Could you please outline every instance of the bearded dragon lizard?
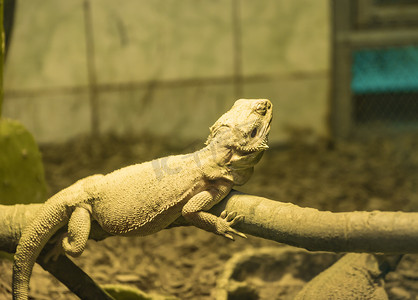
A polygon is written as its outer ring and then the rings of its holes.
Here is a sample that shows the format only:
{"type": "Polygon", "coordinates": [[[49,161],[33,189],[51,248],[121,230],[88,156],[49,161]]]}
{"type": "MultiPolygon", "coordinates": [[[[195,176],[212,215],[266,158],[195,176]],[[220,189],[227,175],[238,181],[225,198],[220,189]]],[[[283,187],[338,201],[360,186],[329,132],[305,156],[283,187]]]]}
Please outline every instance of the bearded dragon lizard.
{"type": "Polygon", "coordinates": [[[62,248],[67,255],[78,256],[83,252],[89,235],[91,222],[95,219],[105,231],[113,235],[134,236],[142,236],[161,231],[182,215],[190,224],[233,240],[233,234],[243,237],[246,236],[231,227],[244,217],[233,212],[224,212],[218,217],[206,211],[223,199],[235,185],[241,185],[248,181],[253,172],[253,168],[267,148],[267,139],[272,118],[272,103],[265,99],[241,99],[236,101],[232,108],[220,117],[210,129],[210,134],[203,149],[186,155],[170,156],[120,169],[106,175],[95,175],[82,179],[48,199],[32,222],[24,229],[15,253],[13,269],[13,299],[24,300],[28,298],[29,281],[34,264],[43,247],[58,229],[68,224],[68,231],[62,239],[62,248]]]}

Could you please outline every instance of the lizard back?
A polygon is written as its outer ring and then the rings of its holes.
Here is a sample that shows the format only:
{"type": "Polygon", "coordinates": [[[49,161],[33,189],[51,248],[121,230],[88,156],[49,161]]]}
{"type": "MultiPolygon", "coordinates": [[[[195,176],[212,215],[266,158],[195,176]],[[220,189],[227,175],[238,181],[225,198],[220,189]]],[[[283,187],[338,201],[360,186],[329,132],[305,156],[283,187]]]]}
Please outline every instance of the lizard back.
{"type": "Polygon", "coordinates": [[[208,188],[213,180],[208,180],[200,170],[198,161],[191,155],[180,155],[176,156],[170,156],[144,163],[126,167],[106,175],[94,186],[92,207],[93,216],[107,232],[116,234],[131,235],[147,235],[165,228],[181,215],[182,207],[192,196],[208,188]]]}

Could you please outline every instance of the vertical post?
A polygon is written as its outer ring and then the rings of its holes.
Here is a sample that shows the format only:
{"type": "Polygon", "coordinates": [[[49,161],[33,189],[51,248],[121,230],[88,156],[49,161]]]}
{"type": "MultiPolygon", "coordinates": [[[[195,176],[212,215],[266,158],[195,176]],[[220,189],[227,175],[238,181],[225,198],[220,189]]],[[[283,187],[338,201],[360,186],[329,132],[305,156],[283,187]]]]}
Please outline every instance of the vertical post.
{"type": "Polygon", "coordinates": [[[3,84],[3,77],[4,61],[5,47],[5,43],[4,24],[3,26],[4,20],[4,0],[0,0],[0,36],[1,41],[0,50],[0,117],[1,119],[3,100],[4,95],[3,84]]]}
{"type": "Polygon", "coordinates": [[[234,69],[233,80],[235,92],[235,96],[237,99],[242,97],[243,90],[242,77],[242,39],[240,11],[240,0],[232,0],[232,22],[233,30],[232,35],[233,33],[233,55],[234,63],[233,61],[234,69]]]}
{"type": "Polygon", "coordinates": [[[351,27],[351,10],[352,4],[351,0],[332,0],[332,26],[333,34],[332,41],[333,45],[332,58],[332,75],[331,112],[331,129],[334,138],[345,138],[350,134],[352,123],[352,110],[351,87],[351,79],[352,51],[351,46],[347,42],[351,27]]]}
{"type": "Polygon", "coordinates": [[[88,84],[90,105],[91,119],[91,132],[93,140],[99,138],[99,122],[98,111],[99,109],[97,95],[97,82],[96,73],[95,58],[94,39],[92,21],[90,2],[89,0],[84,0],[84,15],[85,31],[86,53],[87,66],[88,84]]]}

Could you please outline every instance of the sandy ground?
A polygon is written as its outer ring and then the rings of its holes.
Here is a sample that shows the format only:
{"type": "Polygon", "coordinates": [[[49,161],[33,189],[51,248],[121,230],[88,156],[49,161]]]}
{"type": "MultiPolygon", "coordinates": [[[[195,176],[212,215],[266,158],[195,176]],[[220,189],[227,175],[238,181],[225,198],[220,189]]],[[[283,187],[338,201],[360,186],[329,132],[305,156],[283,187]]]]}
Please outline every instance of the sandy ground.
{"type": "MultiPolygon", "coordinates": [[[[289,144],[269,149],[256,169],[253,178],[239,190],[284,202],[291,202],[299,205],[334,211],[373,210],[389,210],[418,211],[418,138],[409,136],[334,144],[314,138],[303,132],[294,134],[289,144]]],[[[252,237],[231,242],[225,239],[192,227],[165,230],[154,235],[140,238],[125,238],[113,237],[101,242],[90,241],[85,252],[75,262],[100,284],[122,283],[135,286],[145,291],[177,296],[181,299],[213,299],[216,281],[225,264],[234,254],[244,250],[280,246],[276,243],[252,237]]],[[[145,136],[138,138],[119,138],[108,136],[93,144],[89,138],[80,138],[63,145],[44,145],[42,149],[47,181],[52,194],[81,178],[96,173],[106,173],[118,168],[165,155],[182,153],[200,148],[201,141],[184,145],[168,143],[145,136]]],[[[386,276],[386,289],[391,299],[418,299],[418,255],[406,255],[396,271],[386,276]]],[[[78,299],[61,284],[37,265],[31,280],[31,296],[35,299],[78,299]]],[[[6,260],[0,260],[0,299],[10,299],[11,263],[6,260]]]]}

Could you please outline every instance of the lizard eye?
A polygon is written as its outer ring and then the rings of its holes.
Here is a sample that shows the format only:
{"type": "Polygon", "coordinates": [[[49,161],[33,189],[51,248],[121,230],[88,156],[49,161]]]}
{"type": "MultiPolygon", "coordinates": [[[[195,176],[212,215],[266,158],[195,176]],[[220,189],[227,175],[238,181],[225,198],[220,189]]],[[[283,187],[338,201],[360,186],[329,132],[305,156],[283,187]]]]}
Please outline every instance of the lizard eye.
{"type": "Polygon", "coordinates": [[[251,137],[254,138],[256,136],[257,132],[257,128],[254,128],[251,133],[251,137]]]}

